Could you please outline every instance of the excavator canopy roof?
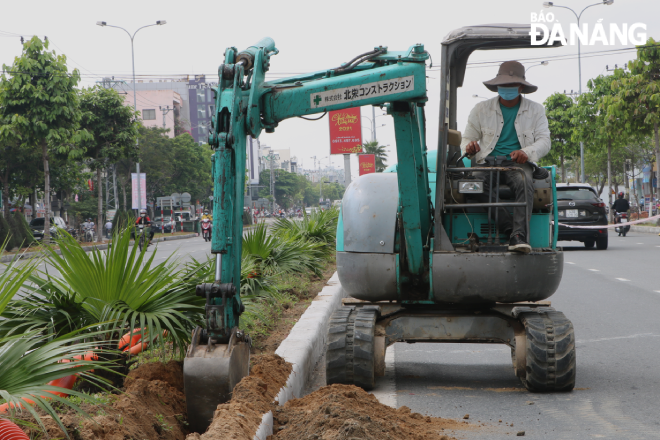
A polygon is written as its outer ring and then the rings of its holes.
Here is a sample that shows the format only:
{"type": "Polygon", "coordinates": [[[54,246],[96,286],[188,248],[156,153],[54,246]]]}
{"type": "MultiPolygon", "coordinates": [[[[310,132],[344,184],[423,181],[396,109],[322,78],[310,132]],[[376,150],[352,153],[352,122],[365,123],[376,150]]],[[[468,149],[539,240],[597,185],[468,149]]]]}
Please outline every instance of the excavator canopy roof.
{"type": "Polygon", "coordinates": [[[442,42],[443,48],[447,53],[447,58],[450,75],[455,76],[457,86],[462,87],[468,58],[476,50],[491,50],[525,48],[544,48],[562,46],[558,41],[551,45],[531,45],[531,28],[530,24],[505,24],[485,24],[461,27],[449,33],[442,42]]]}

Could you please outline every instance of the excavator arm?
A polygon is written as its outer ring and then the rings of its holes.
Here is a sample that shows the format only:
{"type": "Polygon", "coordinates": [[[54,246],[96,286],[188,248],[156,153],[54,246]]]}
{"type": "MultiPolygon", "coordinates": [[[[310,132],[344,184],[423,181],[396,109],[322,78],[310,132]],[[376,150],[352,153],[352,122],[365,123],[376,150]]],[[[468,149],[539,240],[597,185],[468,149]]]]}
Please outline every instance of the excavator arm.
{"type": "Polygon", "coordinates": [[[422,44],[411,46],[407,51],[391,52],[385,47],[377,47],[338,67],[319,72],[273,81],[264,80],[272,56],[278,53],[273,40],[266,38],[240,52],[233,48],[226,49],[224,62],[219,68],[219,82],[215,94],[215,111],[208,140],[213,149],[214,221],[212,248],[216,263],[215,282],[198,286],[197,294],[206,297],[206,328],[195,331],[190,349],[184,362],[184,374],[189,421],[193,430],[203,432],[208,425],[217,404],[229,399],[232,388],[249,370],[249,338],[238,329],[239,317],[243,310],[240,297],[240,279],[242,244],[242,222],[247,136],[258,137],[262,131],[273,133],[280,122],[290,118],[367,105],[381,105],[393,117],[397,144],[399,195],[398,223],[401,234],[401,277],[422,295],[429,295],[429,253],[433,224],[426,158],[424,108],[427,99],[425,62],[429,57],[422,44]]]}

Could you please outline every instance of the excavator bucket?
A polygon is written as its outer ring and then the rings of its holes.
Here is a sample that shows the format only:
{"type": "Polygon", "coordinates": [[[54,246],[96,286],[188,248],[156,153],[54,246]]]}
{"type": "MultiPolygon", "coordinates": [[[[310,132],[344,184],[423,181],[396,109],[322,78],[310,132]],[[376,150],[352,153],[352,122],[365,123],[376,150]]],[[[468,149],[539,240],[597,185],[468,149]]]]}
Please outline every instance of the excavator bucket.
{"type": "Polygon", "coordinates": [[[240,331],[234,330],[227,344],[214,344],[205,337],[203,329],[197,328],[193,333],[193,339],[186,356],[183,369],[188,421],[192,432],[204,433],[210,424],[217,406],[231,399],[232,390],[237,383],[249,373],[250,341],[240,331]]]}

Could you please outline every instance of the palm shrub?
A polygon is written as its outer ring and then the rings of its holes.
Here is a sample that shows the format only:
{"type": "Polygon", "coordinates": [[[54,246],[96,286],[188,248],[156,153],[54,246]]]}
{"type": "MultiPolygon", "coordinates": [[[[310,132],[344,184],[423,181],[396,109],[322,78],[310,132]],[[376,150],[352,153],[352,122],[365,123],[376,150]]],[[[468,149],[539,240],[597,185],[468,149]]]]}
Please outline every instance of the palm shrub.
{"type": "Polygon", "coordinates": [[[4,216],[0,212],[0,244],[3,250],[10,250],[13,248],[10,244],[11,236],[11,232],[10,227],[7,221],[4,216]]]}
{"type": "Polygon", "coordinates": [[[18,232],[22,238],[21,243],[21,247],[27,247],[35,243],[33,235],[28,223],[23,214],[19,212],[15,212],[14,214],[10,215],[11,216],[18,232]]]}
{"type": "MultiPolygon", "coordinates": [[[[272,276],[266,274],[260,264],[255,260],[249,256],[243,256],[241,266],[240,296],[245,309],[242,317],[247,318],[266,319],[258,305],[266,303],[275,303],[284,301],[285,295],[278,292],[272,276]]],[[[211,283],[215,282],[215,258],[212,256],[205,261],[201,262],[194,259],[186,265],[188,273],[193,273],[197,283],[211,283]]]]}
{"type": "Polygon", "coordinates": [[[293,234],[275,233],[269,234],[265,223],[259,223],[256,227],[244,234],[242,253],[243,257],[254,260],[266,274],[287,273],[310,271],[320,276],[323,265],[324,243],[312,241],[293,234]]]}
{"type": "Polygon", "coordinates": [[[174,351],[183,352],[190,339],[192,329],[203,321],[203,300],[194,295],[194,285],[196,280],[184,271],[177,268],[178,263],[169,257],[161,264],[154,264],[156,249],[147,256],[146,248],[141,252],[137,246],[130,246],[130,231],[126,230],[114,236],[112,245],[107,252],[96,250],[86,253],[79,243],[66,233],[58,240],[61,256],[51,249],[47,249],[47,262],[59,275],[38,274],[31,278],[34,284],[28,297],[11,303],[6,317],[19,325],[44,325],[49,334],[57,335],[70,330],[87,328],[92,324],[103,332],[96,337],[101,346],[109,347],[124,333],[141,328],[148,340],[162,344],[165,339],[163,332],[167,330],[167,338],[172,341],[174,351]]]}
{"type": "Polygon", "coordinates": [[[302,220],[296,220],[283,218],[278,220],[271,228],[272,234],[278,237],[288,237],[305,241],[321,244],[324,253],[328,254],[333,252],[336,239],[336,232],[339,209],[334,208],[324,211],[316,211],[304,216],[302,220]]]}
{"type": "Polygon", "coordinates": [[[6,219],[9,229],[10,236],[8,243],[8,249],[20,248],[23,241],[23,238],[20,230],[17,226],[14,215],[9,214],[6,219]]]}
{"type": "MultiPolygon", "coordinates": [[[[54,400],[84,414],[72,401],[43,391],[59,392],[79,396],[84,402],[97,403],[92,396],[75,391],[47,385],[48,382],[74,374],[78,374],[94,382],[94,377],[86,373],[91,369],[103,369],[107,368],[104,362],[84,360],[84,355],[95,351],[96,342],[79,342],[80,337],[75,333],[65,334],[56,338],[50,338],[42,332],[42,328],[36,326],[20,333],[0,335],[0,402],[10,403],[10,415],[16,411],[24,409],[31,413],[45,431],[43,424],[32,405],[21,405],[28,399],[54,419],[65,433],[66,430],[49,402],[54,400]],[[75,363],[66,363],[62,360],[75,361],[75,363]],[[82,360],[74,360],[77,356],[82,360]]],[[[34,270],[41,261],[36,259],[20,264],[17,256],[7,264],[0,267],[0,317],[4,316],[7,307],[25,284],[34,270]]],[[[0,255],[6,247],[6,241],[0,244],[0,255]]]]}

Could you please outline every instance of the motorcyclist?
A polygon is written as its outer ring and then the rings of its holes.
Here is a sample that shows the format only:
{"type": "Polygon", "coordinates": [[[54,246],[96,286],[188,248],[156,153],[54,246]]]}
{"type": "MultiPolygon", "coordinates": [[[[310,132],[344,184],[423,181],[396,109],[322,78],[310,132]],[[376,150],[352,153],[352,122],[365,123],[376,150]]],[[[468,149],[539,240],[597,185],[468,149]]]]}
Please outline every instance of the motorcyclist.
{"type": "MultiPolygon", "coordinates": [[[[624,193],[620,192],[618,195],[618,199],[612,204],[612,209],[616,218],[615,223],[621,223],[621,218],[619,214],[628,212],[630,205],[627,199],[624,198],[624,193]]],[[[630,227],[621,227],[617,228],[619,232],[619,236],[625,236],[630,227]]]]}
{"type": "Polygon", "coordinates": [[[213,218],[211,214],[210,214],[208,209],[205,209],[203,214],[202,216],[202,220],[207,219],[209,219],[211,222],[213,219],[213,218]]]}
{"type": "Polygon", "coordinates": [[[147,215],[147,213],[145,209],[140,210],[140,215],[138,218],[135,223],[136,227],[138,225],[144,225],[145,227],[149,226],[148,233],[149,231],[149,245],[151,245],[151,240],[153,239],[154,233],[152,229],[150,228],[151,224],[151,220],[150,219],[147,215]]]}
{"type": "Polygon", "coordinates": [[[612,209],[617,213],[623,213],[627,212],[630,208],[630,205],[627,199],[624,198],[624,193],[619,191],[618,198],[612,205],[612,209]]]}

